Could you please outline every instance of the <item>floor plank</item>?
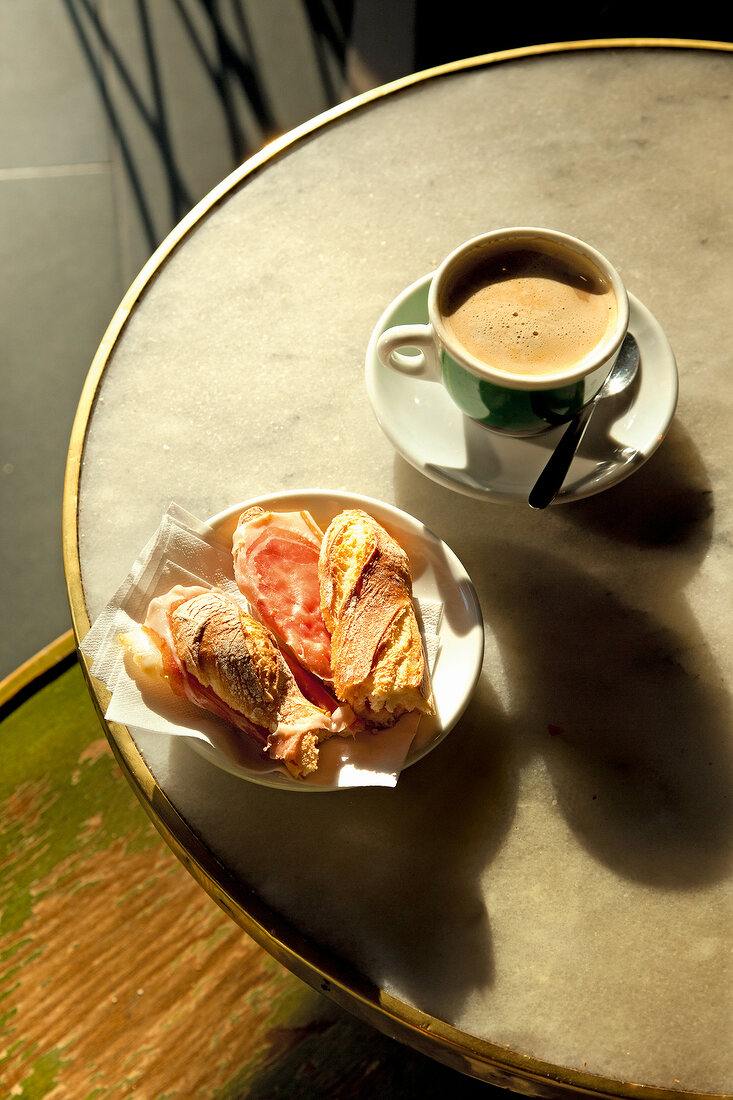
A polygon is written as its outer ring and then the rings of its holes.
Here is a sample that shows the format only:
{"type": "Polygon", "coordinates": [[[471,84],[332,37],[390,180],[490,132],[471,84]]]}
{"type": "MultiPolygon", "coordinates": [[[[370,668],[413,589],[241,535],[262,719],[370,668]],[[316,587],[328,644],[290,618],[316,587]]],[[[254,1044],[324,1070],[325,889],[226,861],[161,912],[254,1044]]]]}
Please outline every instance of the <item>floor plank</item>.
{"type": "Polygon", "coordinates": [[[259,947],[212,902],[164,845],[115,763],[89,698],[78,664],[66,662],[20,693],[0,691],[0,1077],[8,1095],[34,1100],[103,1100],[134,1095],[145,1100],[206,1098],[417,1097],[489,1097],[495,1090],[461,1076],[401,1046],[358,1021],[303,984],[259,947]]]}

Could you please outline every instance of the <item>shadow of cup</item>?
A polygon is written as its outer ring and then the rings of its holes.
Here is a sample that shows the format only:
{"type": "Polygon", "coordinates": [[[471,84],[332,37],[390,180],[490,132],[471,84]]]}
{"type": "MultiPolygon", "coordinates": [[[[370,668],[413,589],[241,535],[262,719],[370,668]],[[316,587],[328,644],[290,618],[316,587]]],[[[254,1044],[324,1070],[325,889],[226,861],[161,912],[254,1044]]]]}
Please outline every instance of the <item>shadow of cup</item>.
{"type": "Polygon", "coordinates": [[[605,493],[540,514],[523,507],[469,501],[447,490],[425,489],[421,476],[400,463],[396,468],[398,497],[447,540],[472,576],[501,667],[519,760],[543,756],[559,807],[583,847],[624,877],[679,890],[718,879],[733,853],[733,817],[728,797],[733,771],[728,734],[732,707],[710,643],[684,591],[702,563],[711,541],[713,501],[704,461],[682,426],[676,421],[663,445],[642,470],[605,493]]]}

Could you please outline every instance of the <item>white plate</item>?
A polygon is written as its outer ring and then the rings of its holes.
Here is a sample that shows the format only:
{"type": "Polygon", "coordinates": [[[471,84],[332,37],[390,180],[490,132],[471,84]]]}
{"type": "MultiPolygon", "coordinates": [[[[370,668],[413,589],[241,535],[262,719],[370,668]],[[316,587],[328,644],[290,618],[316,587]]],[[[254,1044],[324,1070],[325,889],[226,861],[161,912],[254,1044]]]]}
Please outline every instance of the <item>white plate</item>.
{"type": "MultiPolygon", "coordinates": [[[[479,603],[473,584],[459,560],[446,544],[415,518],[392,506],[357,494],[314,490],[282,493],[264,496],[238,504],[214,516],[208,521],[219,537],[229,544],[239,516],[247,508],[257,505],[273,511],[308,510],[323,530],[337,513],[348,508],[361,508],[379,522],[404,548],[410,560],[413,579],[413,593],[417,599],[442,603],[443,610],[438,630],[439,650],[432,676],[432,684],[436,715],[421,719],[417,736],[399,770],[406,768],[433,750],[456,724],[468,703],[481,672],[484,642],[483,621],[479,603]]],[[[303,780],[293,778],[284,768],[264,772],[250,768],[203,741],[189,741],[206,759],[227,771],[265,786],[303,791],[347,789],[319,782],[318,774],[303,780]]],[[[389,731],[376,735],[388,738],[389,731]]]]}
{"type": "MultiPolygon", "coordinates": [[[[530,438],[507,437],[491,431],[460,413],[441,384],[409,377],[383,366],[375,351],[380,334],[393,325],[427,322],[427,299],[432,273],[414,282],[389,305],[375,328],[368,347],[365,370],[368,395],[378,421],[387,438],[406,460],[432,480],[472,497],[491,501],[526,503],[530,491],[565,428],[561,427],[530,438]]],[[[641,364],[633,383],[623,393],[599,402],[555,504],[588,497],[623,480],[650,457],[662,441],[677,407],[678,375],[673,353],[663,330],[647,308],[631,294],[629,333],[637,340],[641,364]]]]}

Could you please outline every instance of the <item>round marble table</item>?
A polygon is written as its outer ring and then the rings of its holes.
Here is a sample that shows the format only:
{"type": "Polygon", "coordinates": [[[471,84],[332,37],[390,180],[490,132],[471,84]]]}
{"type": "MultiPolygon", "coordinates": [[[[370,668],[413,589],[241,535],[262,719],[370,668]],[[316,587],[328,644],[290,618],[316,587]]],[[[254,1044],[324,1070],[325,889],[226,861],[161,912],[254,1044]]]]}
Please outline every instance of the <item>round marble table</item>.
{"type": "MultiPolygon", "coordinates": [[[[733,1093],[731,945],[733,843],[730,600],[733,447],[730,432],[733,260],[733,56],[724,44],[637,41],[574,44],[493,55],[421,74],[353,101],[277,141],[227,179],[181,224],[144,269],[114,316],[82,396],[68,459],[63,546],[76,636],[81,640],[173,499],[201,518],[259,494],[306,488],[354,491],[398,505],[446,539],[473,577],[486,623],[485,666],[463,720],[434,753],[403,773],[396,788],[303,796],[261,788],[223,772],[176,740],[107,727],[117,758],[160,830],[196,878],[249,933],[301,977],[383,1030],[472,1075],[530,1094],[674,1095],[733,1093]],[[462,240],[491,226],[548,224],[587,239],[611,258],[632,292],[656,317],[674,350],[681,380],[678,410],[665,441],[642,469],[608,491],[541,512],[457,493],[409,465],[385,438],[367,400],[364,351],[383,308],[462,240]]],[[[103,713],[106,690],[90,677],[90,690],[103,713]]]]}

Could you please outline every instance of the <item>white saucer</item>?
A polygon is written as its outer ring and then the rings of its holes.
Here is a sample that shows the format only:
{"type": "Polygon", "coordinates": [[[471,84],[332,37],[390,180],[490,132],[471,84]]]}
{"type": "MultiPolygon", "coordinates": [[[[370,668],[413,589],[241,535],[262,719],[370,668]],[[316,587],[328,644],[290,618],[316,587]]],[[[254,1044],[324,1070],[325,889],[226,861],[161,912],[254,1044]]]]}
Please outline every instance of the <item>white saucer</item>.
{"type": "MultiPolygon", "coordinates": [[[[415,379],[384,367],[376,354],[376,342],[383,331],[394,325],[426,322],[430,273],[406,288],[385,311],[371,336],[366,359],[366,383],[370,402],[382,430],[401,455],[428,478],[471,497],[499,502],[524,502],[564,430],[562,426],[531,438],[508,437],[492,432],[460,413],[441,384],[415,379]]],[[[599,403],[555,503],[582,499],[618,483],[642,465],[660,445],[675,412],[678,394],[678,375],[673,352],[660,325],[641,302],[630,294],[630,334],[636,339],[640,353],[640,365],[635,380],[624,392],[599,403]]]]}

